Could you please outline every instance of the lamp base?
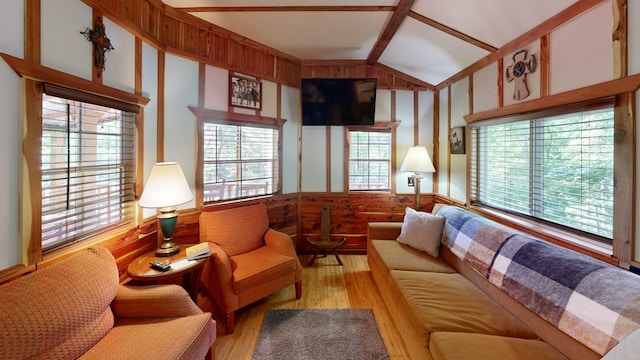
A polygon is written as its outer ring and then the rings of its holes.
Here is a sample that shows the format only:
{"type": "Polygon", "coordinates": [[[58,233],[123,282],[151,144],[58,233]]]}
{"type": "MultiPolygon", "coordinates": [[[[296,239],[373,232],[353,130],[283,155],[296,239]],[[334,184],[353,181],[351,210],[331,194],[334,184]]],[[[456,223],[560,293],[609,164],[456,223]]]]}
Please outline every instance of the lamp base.
{"type": "Polygon", "coordinates": [[[180,247],[176,244],[171,241],[166,241],[157,249],[156,250],[155,255],[158,257],[164,257],[171,256],[176,254],[180,251],[180,247]]]}
{"type": "Polygon", "coordinates": [[[416,211],[420,211],[420,182],[423,177],[422,176],[418,174],[414,174],[413,177],[414,177],[415,197],[415,201],[416,211]]]}
{"type": "Polygon", "coordinates": [[[160,247],[156,251],[156,256],[160,257],[164,257],[174,255],[179,252],[179,246],[172,241],[172,236],[177,220],[178,215],[175,207],[165,207],[159,209],[160,213],[157,217],[159,221],[160,227],[164,236],[164,240],[160,247]]]}

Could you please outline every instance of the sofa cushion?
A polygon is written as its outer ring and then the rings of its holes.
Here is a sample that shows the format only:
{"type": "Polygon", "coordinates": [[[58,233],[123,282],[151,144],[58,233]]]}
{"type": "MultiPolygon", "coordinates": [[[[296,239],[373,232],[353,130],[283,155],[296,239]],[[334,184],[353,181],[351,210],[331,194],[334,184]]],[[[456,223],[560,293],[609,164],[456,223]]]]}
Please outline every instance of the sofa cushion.
{"type": "Polygon", "coordinates": [[[243,254],[230,257],[233,273],[233,284],[234,290],[238,293],[248,289],[251,289],[274,279],[283,278],[295,274],[297,258],[284,255],[267,246],[243,254]]]}
{"type": "Polygon", "coordinates": [[[106,248],[96,247],[81,252],[62,261],[1,286],[0,287],[0,334],[9,334],[13,336],[0,336],[0,359],[19,359],[32,357],[53,358],[77,358],[95,344],[110,331],[114,323],[114,318],[109,306],[119,285],[118,269],[114,258],[106,248]]]}
{"type": "Polygon", "coordinates": [[[549,345],[539,340],[516,338],[491,335],[468,333],[436,332],[431,335],[429,347],[434,360],[466,360],[491,359],[547,360],[566,359],[563,355],[549,345]]]}
{"type": "Polygon", "coordinates": [[[200,218],[200,242],[206,241],[216,243],[230,256],[242,254],[256,249],[264,245],[263,237],[267,230],[269,225],[266,207],[262,202],[261,204],[215,211],[206,211],[201,213],[200,218]]]}
{"type": "Polygon", "coordinates": [[[176,318],[164,318],[152,319],[148,318],[132,319],[126,319],[118,321],[115,327],[95,346],[79,359],[98,359],[102,360],[109,359],[127,360],[148,359],[203,359],[209,350],[209,346],[215,339],[209,338],[216,332],[209,312],[196,315],[176,318]]]}
{"type": "Polygon", "coordinates": [[[423,271],[432,272],[453,273],[457,272],[441,257],[434,257],[422,251],[417,250],[393,240],[371,240],[371,245],[373,249],[382,260],[389,270],[423,271]]]}
{"type": "Polygon", "coordinates": [[[442,231],[444,222],[444,218],[427,213],[417,211],[408,207],[405,210],[405,215],[400,234],[397,239],[398,242],[408,245],[415,249],[424,251],[432,256],[437,257],[439,254],[439,248],[442,238],[442,231]]]}
{"type": "Polygon", "coordinates": [[[538,338],[534,333],[460,274],[452,274],[429,272],[406,271],[392,270],[391,277],[410,308],[423,326],[427,340],[430,333],[439,331],[454,332],[467,332],[526,338],[538,338]]]}

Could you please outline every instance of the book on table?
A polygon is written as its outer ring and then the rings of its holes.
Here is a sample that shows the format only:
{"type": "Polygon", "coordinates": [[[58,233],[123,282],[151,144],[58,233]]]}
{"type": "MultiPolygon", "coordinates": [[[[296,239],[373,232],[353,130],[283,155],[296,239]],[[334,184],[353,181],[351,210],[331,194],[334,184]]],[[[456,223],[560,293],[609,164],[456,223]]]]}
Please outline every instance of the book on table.
{"type": "Polygon", "coordinates": [[[191,246],[186,249],[186,255],[188,260],[197,260],[206,258],[210,256],[211,252],[208,243],[204,242],[205,243],[200,243],[196,245],[191,246]]]}

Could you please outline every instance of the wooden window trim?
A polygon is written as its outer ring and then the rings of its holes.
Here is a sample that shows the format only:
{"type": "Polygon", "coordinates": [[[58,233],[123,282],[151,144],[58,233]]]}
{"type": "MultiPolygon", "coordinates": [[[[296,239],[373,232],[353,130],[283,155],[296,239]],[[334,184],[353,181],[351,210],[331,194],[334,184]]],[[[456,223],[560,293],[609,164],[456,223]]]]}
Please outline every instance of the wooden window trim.
{"type": "Polygon", "coordinates": [[[586,237],[578,236],[575,232],[565,231],[558,228],[548,225],[543,222],[503,212],[487,207],[476,205],[470,205],[469,209],[497,222],[504,224],[516,229],[533,235],[547,241],[618,266],[618,261],[613,255],[613,246],[605,244],[601,242],[597,242],[586,237]]]}
{"type": "Polygon", "coordinates": [[[464,116],[465,122],[470,123],[519,114],[544,110],[545,109],[598,99],[636,91],[640,88],[640,74],[628,77],[614,80],[558,94],[551,95],[520,103],[506,106],[496,109],[475,113],[464,116]]]}
{"type": "Polygon", "coordinates": [[[20,77],[37,81],[81,92],[95,95],[129,104],[129,106],[138,106],[137,110],[130,112],[139,113],[141,107],[145,106],[151,99],[139,95],[130,93],[68,74],[3,53],[0,53],[0,55],[5,61],[20,77]]]}
{"type": "MultiPolygon", "coordinates": [[[[143,135],[140,130],[141,123],[142,109],[151,99],[138,95],[130,93],[81,78],[0,52],[0,57],[24,80],[24,127],[22,143],[28,145],[23,146],[23,165],[20,170],[22,174],[21,209],[21,232],[19,265],[2,272],[2,277],[7,277],[27,271],[43,259],[40,235],[41,223],[41,188],[40,184],[41,174],[40,167],[41,135],[42,129],[41,114],[43,87],[45,83],[72,92],[83,93],[107,99],[112,105],[115,101],[136,113],[137,143],[141,143],[143,135]]],[[[63,256],[72,251],[66,248],[48,253],[47,258],[52,257],[63,256]]],[[[114,233],[124,231],[120,229],[115,229],[108,233],[99,237],[111,237],[114,233]]],[[[137,174],[137,181],[142,178],[142,174],[137,174]]]]}
{"type": "MultiPolygon", "coordinates": [[[[628,267],[633,261],[633,245],[635,241],[635,173],[636,169],[635,160],[635,129],[633,120],[635,113],[635,93],[640,87],[640,74],[614,80],[558,94],[546,96],[533,100],[496,109],[468,115],[464,117],[467,123],[544,110],[550,108],[570,105],[574,103],[585,102],[608,97],[615,96],[615,134],[614,177],[616,181],[616,187],[614,193],[614,233],[613,237],[611,262],[615,263],[624,268],[628,267]]],[[[565,247],[569,242],[564,242],[561,237],[551,237],[559,240],[565,247]]],[[[590,255],[600,259],[597,252],[591,252],[590,255]]],[[[467,193],[467,203],[469,203],[469,193],[467,193]]]]}
{"type": "MultiPolygon", "coordinates": [[[[197,148],[196,161],[196,188],[195,192],[196,208],[202,209],[213,204],[208,203],[204,204],[204,147],[203,143],[204,137],[204,123],[210,121],[222,124],[260,126],[276,128],[278,132],[278,183],[272,194],[265,196],[274,196],[282,193],[282,169],[283,127],[287,120],[286,119],[269,117],[258,115],[253,115],[189,106],[189,110],[197,117],[197,139],[196,144],[197,148]]],[[[255,198],[247,199],[234,199],[223,202],[225,203],[252,200],[255,198]]]]}
{"type": "MultiPolygon", "coordinates": [[[[389,194],[393,193],[393,184],[392,180],[394,176],[393,169],[393,130],[395,127],[372,126],[364,127],[352,127],[350,126],[345,128],[345,152],[344,157],[345,161],[344,178],[344,192],[353,194],[360,193],[374,193],[389,194]],[[389,134],[390,138],[390,146],[391,150],[389,162],[390,162],[389,185],[389,190],[368,189],[360,190],[350,190],[351,181],[350,179],[351,171],[350,167],[351,163],[352,135],[351,137],[352,132],[376,132],[389,134]]],[[[396,122],[392,122],[389,124],[393,124],[396,122]]]]}

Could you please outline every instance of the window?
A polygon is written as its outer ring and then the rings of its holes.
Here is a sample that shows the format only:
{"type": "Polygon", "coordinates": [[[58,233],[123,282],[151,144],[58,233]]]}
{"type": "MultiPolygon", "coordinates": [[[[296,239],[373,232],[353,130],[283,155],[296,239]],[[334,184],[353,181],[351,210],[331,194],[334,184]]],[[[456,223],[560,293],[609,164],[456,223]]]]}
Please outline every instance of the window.
{"type": "Polygon", "coordinates": [[[472,126],[471,202],[519,214],[530,216],[596,236],[609,243],[613,236],[614,110],[611,101],[594,107],[583,105],[580,110],[573,109],[569,112],[532,115],[526,120],[519,119],[486,125],[481,124],[472,126]]]}
{"type": "Polygon", "coordinates": [[[42,145],[41,150],[42,172],[41,178],[42,198],[42,224],[41,235],[43,252],[83,239],[97,232],[134,221],[135,147],[135,114],[123,110],[56,96],[56,91],[43,95],[42,108],[42,145]]]}
{"type": "Polygon", "coordinates": [[[208,202],[244,198],[271,194],[277,191],[278,167],[278,141],[279,133],[278,129],[271,127],[261,127],[245,125],[220,124],[212,122],[204,122],[204,203],[208,202]]]}
{"type": "Polygon", "coordinates": [[[364,190],[390,191],[391,157],[391,133],[388,131],[349,131],[350,140],[349,145],[349,190],[353,191],[364,190]]]}

